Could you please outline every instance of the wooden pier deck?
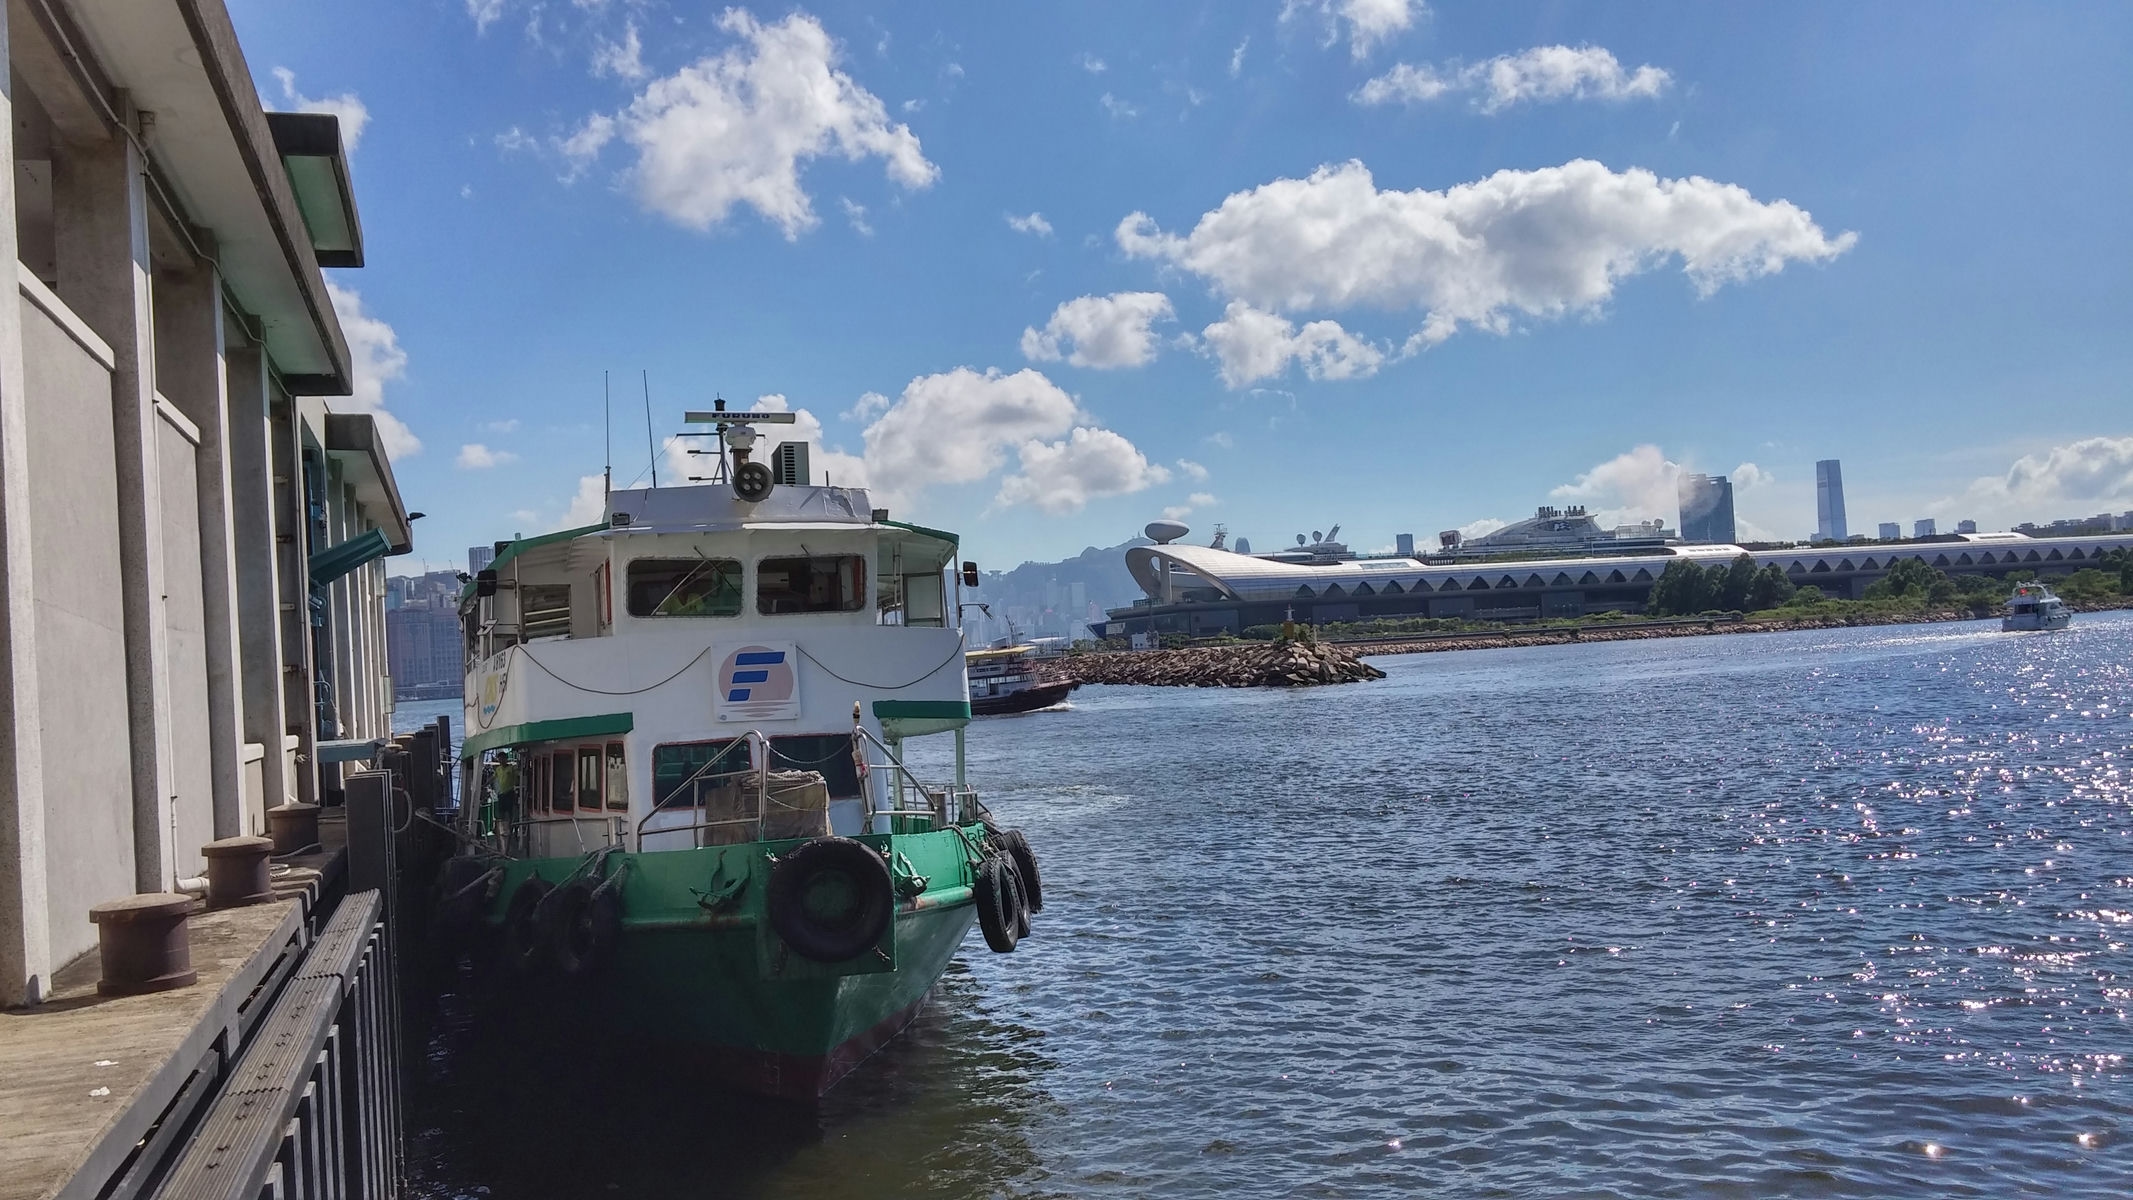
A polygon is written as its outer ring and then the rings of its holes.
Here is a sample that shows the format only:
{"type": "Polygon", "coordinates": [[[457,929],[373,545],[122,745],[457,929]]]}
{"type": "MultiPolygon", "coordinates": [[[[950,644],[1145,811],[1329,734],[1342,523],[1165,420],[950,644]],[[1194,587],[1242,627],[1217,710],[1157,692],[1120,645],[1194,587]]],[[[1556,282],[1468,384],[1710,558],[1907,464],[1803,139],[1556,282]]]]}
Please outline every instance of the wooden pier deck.
{"type": "Polygon", "coordinates": [[[108,1180],[122,1183],[106,1194],[125,1194],[124,1179],[136,1159],[153,1159],[176,1130],[163,1128],[165,1113],[186,1113],[228,1064],[278,984],[295,968],[310,940],[310,914],[324,884],[336,882],[341,868],[340,828],[321,830],[330,844],[319,853],[296,859],[273,880],[278,899],[248,907],[196,912],[190,919],[191,959],[199,980],[189,987],[141,996],[104,997],[96,991],[101,966],[94,950],[56,973],[49,998],[36,1008],[0,1010],[0,1200],[43,1200],[48,1197],[93,1197],[108,1180]]]}

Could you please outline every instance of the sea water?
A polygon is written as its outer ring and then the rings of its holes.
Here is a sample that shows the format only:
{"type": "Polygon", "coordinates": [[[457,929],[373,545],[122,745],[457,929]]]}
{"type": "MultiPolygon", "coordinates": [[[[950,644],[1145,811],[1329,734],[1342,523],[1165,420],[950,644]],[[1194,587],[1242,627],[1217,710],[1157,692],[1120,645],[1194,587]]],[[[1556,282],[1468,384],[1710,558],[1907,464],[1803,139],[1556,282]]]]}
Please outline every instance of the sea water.
{"type": "MultiPolygon", "coordinates": [[[[1017,953],[994,956],[974,931],[919,1024],[809,1113],[721,1095],[658,1064],[599,1052],[615,1031],[589,1025],[572,1045],[521,1045],[449,994],[422,1026],[409,1119],[420,1191],[431,1196],[1186,1196],[2123,1195],[2133,1191],[2133,1028],[2126,1019],[2133,976],[2133,617],[2098,614],[2054,634],[2006,634],[1980,623],[1570,645],[1381,658],[1385,681],[1291,692],[1083,687],[1067,709],[973,723],[969,771],[1002,823],[1024,828],[1043,861],[1045,909],[1017,953]]],[[[910,744],[921,775],[946,773],[951,743],[943,736],[910,744]]]]}

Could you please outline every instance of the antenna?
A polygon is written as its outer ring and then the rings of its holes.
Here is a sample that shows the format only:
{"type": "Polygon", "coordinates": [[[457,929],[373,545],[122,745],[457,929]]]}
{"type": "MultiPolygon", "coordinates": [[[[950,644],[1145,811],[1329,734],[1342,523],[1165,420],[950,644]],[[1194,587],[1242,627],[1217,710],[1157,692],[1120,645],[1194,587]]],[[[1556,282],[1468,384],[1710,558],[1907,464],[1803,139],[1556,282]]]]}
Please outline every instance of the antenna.
{"type": "Polygon", "coordinates": [[[603,422],[605,437],[604,491],[612,495],[612,434],[611,397],[609,372],[603,369],[603,422]]]}
{"type": "Polygon", "coordinates": [[[654,435],[649,398],[648,377],[648,370],[641,370],[647,426],[647,442],[652,478],[652,485],[656,490],[658,486],[657,477],[657,452],[654,443],[654,435]]]}

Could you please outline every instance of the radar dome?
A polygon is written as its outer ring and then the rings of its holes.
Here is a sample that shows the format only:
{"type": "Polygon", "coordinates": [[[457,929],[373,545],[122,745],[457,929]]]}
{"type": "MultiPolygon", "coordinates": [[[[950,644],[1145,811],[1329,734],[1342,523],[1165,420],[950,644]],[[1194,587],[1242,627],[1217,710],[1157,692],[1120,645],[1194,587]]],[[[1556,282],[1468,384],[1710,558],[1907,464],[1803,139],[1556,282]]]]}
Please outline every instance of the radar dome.
{"type": "Polygon", "coordinates": [[[1145,535],[1159,544],[1166,544],[1185,536],[1190,532],[1188,527],[1181,522],[1170,520],[1160,520],[1149,523],[1144,529],[1145,535]]]}

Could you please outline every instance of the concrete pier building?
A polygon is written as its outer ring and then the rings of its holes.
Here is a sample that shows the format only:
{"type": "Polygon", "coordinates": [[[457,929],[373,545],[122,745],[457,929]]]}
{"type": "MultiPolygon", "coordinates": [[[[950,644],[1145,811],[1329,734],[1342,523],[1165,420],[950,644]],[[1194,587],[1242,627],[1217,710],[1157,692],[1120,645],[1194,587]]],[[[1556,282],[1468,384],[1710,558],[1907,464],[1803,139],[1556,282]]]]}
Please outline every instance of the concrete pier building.
{"type": "Polygon", "coordinates": [[[204,842],[263,831],[265,810],[289,800],[315,801],[338,785],[338,759],[389,733],[381,557],[410,547],[410,524],[373,418],[331,402],[351,391],[349,349],[320,268],[362,265],[362,239],[335,117],[264,112],[222,0],[14,0],[0,14],[11,78],[0,133],[14,169],[0,177],[0,266],[15,301],[0,306],[0,903],[0,1006],[38,1002],[57,968],[97,945],[90,906],[202,875],[204,842]]]}

